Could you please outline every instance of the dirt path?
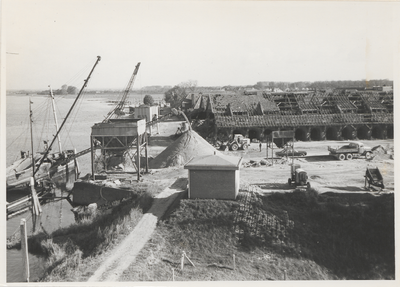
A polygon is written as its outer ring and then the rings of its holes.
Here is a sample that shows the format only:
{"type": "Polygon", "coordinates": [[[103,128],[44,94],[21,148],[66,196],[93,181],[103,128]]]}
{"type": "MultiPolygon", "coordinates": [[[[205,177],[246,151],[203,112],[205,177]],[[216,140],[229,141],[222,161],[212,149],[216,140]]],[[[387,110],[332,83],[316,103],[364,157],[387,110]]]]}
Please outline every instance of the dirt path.
{"type": "Polygon", "coordinates": [[[149,239],[156,227],[157,221],[162,217],[169,207],[186,189],[187,183],[186,179],[182,178],[175,182],[171,181],[170,187],[166,188],[163,192],[156,196],[153,204],[149,211],[145,214],[133,230],[123,241],[119,246],[112,251],[112,255],[99,267],[89,279],[88,282],[116,282],[122,274],[131,264],[135,259],[137,255],[149,239]]]}

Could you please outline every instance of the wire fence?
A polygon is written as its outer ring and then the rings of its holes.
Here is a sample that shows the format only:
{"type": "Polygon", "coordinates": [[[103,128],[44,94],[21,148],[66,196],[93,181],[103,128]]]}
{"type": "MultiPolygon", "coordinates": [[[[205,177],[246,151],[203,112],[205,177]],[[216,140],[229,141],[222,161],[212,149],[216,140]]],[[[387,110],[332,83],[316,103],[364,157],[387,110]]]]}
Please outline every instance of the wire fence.
{"type": "Polygon", "coordinates": [[[257,239],[262,242],[272,241],[274,243],[285,243],[288,245],[292,245],[292,231],[294,227],[294,222],[290,220],[287,211],[283,211],[283,218],[279,218],[277,215],[270,214],[261,208],[254,208],[257,207],[261,207],[263,203],[261,195],[257,191],[258,187],[249,185],[248,191],[244,192],[239,195],[239,208],[236,212],[234,218],[234,231],[237,239],[240,243],[247,238],[257,239]]]}

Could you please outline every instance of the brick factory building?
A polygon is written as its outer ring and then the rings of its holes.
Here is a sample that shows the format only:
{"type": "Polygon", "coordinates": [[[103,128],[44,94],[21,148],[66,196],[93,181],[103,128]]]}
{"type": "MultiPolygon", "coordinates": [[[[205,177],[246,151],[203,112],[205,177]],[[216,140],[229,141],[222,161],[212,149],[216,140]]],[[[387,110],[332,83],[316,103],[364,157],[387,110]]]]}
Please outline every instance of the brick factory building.
{"type": "Polygon", "coordinates": [[[270,136],[272,131],[294,130],[295,134],[295,139],[301,141],[375,139],[394,138],[393,100],[393,92],[346,90],[339,90],[332,92],[291,92],[273,93],[261,92],[236,94],[228,93],[194,94],[190,96],[191,108],[191,119],[197,119],[206,120],[209,135],[216,139],[222,139],[239,133],[251,139],[264,140],[270,136]]]}

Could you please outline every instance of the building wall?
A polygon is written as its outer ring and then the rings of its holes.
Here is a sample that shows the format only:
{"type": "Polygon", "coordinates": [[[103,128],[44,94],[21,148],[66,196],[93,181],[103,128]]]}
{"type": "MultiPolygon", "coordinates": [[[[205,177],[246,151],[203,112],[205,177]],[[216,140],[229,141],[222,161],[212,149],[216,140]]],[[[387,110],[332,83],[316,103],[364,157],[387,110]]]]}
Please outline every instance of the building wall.
{"type": "Polygon", "coordinates": [[[238,193],[239,187],[239,170],[189,170],[189,198],[212,199],[235,199],[238,193]]]}
{"type": "Polygon", "coordinates": [[[271,134],[266,134],[266,131],[293,130],[295,131],[295,139],[299,141],[340,140],[370,139],[371,137],[378,139],[386,139],[388,138],[393,139],[393,132],[389,129],[393,129],[393,124],[346,124],[338,125],[336,124],[332,125],[320,126],[322,125],[308,126],[278,127],[269,126],[245,128],[227,128],[214,126],[214,133],[215,139],[222,140],[227,137],[239,133],[246,137],[251,137],[251,133],[258,134],[257,139],[263,141],[271,134]],[[351,134],[344,132],[347,129],[352,130],[351,134]],[[376,132],[372,134],[372,130],[380,130],[383,132],[376,132]],[[334,130],[335,136],[331,135],[334,130]]]}
{"type": "Polygon", "coordinates": [[[147,122],[152,121],[152,120],[155,114],[158,119],[159,115],[159,106],[138,106],[140,107],[135,107],[135,117],[138,118],[145,118],[147,122]]]}

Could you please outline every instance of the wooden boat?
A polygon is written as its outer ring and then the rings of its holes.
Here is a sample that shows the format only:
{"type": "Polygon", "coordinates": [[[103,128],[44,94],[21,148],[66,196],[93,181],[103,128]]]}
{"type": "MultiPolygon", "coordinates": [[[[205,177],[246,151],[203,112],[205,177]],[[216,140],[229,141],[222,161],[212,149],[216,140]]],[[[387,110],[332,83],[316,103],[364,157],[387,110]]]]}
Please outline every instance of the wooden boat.
{"type": "Polygon", "coordinates": [[[35,186],[45,187],[54,184],[59,187],[66,186],[70,183],[72,189],[73,182],[79,177],[79,167],[75,150],[63,150],[60,142],[59,134],[63,127],[71,112],[87,84],[94,69],[101,58],[98,56],[97,60],[84,84],[64,119],[60,127],[58,127],[57,117],[55,111],[54,97],[50,87],[50,94],[52,101],[52,105],[56,130],[56,133],[48,146],[46,141],[44,152],[33,154],[32,119],[31,101],[29,102],[30,118],[31,144],[31,156],[27,153],[21,151],[21,158],[16,161],[6,169],[6,179],[7,191],[18,189],[25,189],[30,186],[31,178],[34,177],[35,186]],[[52,146],[57,138],[59,151],[50,153],[52,146]]]}
{"type": "MultiPolygon", "coordinates": [[[[47,159],[39,166],[39,162],[43,157],[44,153],[37,153],[34,157],[35,166],[38,170],[35,176],[35,180],[38,185],[46,187],[53,183],[57,186],[62,186],[71,181],[75,181],[79,175],[79,167],[77,159],[70,161],[65,161],[68,156],[72,155],[76,152],[73,150],[67,150],[62,152],[58,152],[47,155],[47,159]]],[[[28,157],[22,157],[6,168],[6,182],[7,190],[22,189],[28,188],[30,184],[30,179],[32,176],[32,159],[28,157]]]]}

